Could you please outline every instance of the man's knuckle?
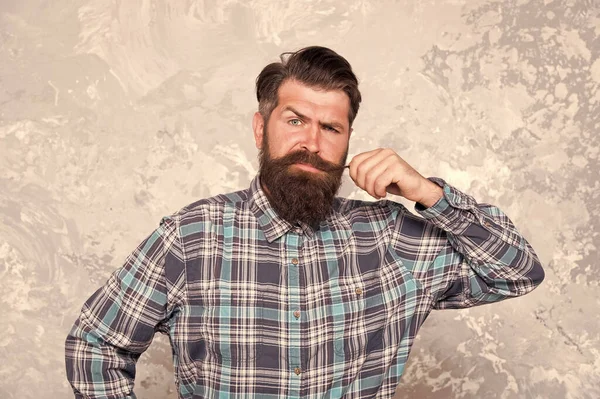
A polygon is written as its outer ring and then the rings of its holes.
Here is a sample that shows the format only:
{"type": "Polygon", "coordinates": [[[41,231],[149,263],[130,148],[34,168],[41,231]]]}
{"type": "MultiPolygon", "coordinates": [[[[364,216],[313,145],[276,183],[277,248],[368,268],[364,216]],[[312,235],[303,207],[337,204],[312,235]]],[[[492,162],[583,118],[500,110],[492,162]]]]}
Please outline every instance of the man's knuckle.
{"type": "Polygon", "coordinates": [[[376,182],[379,176],[377,172],[373,170],[369,170],[365,175],[365,180],[369,182],[369,183],[374,182],[376,182]]]}
{"type": "Polygon", "coordinates": [[[362,164],[359,164],[356,168],[358,174],[364,174],[367,170],[367,164],[366,166],[363,162],[362,164]]]}

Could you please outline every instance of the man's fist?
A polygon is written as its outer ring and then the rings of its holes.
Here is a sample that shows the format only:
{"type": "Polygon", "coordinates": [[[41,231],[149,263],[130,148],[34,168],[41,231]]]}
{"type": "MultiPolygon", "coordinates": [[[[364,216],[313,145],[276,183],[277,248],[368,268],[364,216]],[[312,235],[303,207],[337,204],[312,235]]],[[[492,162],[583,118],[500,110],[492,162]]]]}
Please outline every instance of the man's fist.
{"type": "Polygon", "coordinates": [[[385,197],[387,193],[403,196],[409,200],[417,202],[428,208],[436,203],[443,195],[441,187],[422,176],[394,151],[386,148],[373,150],[356,155],[349,164],[350,176],[358,187],[364,190],[372,196],[378,199],[385,197]]]}

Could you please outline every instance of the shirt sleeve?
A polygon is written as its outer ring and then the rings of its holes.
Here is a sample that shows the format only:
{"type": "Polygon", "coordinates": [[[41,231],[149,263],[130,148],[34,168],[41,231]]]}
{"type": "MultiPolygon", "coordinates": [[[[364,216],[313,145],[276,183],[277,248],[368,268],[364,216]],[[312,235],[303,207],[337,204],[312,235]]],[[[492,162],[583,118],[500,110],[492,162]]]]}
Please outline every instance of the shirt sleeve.
{"type": "Polygon", "coordinates": [[[444,180],[437,178],[429,178],[443,188],[443,196],[436,204],[426,209],[420,204],[415,204],[415,210],[428,221],[444,232],[449,245],[444,245],[431,264],[431,268],[437,269],[433,274],[444,275],[441,285],[434,290],[435,308],[464,308],[498,301],[526,294],[538,286],[544,280],[544,273],[537,255],[531,246],[519,232],[508,217],[497,207],[486,204],[479,204],[470,196],[447,184],[444,180]]]}
{"type": "Polygon", "coordinates": [[[139,357],[149,346],[156,331],[167,331],[170,316],[174,311],[176,300],[171,293],[178,291],[171,288],[181,280],[183,266],[181,245],[175,220],[171,218],[163,218],[159,227],[128,256],[123,267],[114,272],[105,284],[86,301],[79,316],[66,339],[65,351],[67,377],[77,398],[94,399],[136,398],[133,389],[136,363],[139,357]]]}

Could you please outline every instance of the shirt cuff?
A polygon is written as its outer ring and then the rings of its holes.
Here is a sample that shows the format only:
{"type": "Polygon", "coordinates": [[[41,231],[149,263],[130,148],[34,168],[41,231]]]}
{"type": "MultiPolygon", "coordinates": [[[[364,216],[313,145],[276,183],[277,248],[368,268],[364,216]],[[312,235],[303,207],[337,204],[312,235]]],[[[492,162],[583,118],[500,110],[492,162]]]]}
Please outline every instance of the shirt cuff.
{"type": "Polygon", "coordinates": [[[423,217],[446,230],[455,231],[466,227],[466,222],[472,222],[474,218],[472,213],[467,211],[472,211],[477,208],[477,203],[474,198],[464,193],[452,186],[446,183],[443,179],[435,177],[430,177],[429,180],[440,186],[443,190],[443,195],[435,204],[426,209],[422,204],[415,203],[415,211],[423,217]]]}

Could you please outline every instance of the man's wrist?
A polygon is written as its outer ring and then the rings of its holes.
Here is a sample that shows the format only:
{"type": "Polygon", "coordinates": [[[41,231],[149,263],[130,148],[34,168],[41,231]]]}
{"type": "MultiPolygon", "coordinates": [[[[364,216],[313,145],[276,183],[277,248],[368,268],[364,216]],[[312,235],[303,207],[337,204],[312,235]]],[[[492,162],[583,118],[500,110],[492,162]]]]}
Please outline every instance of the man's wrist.
{"type": "Polygon", "coordinates": [[[437,184],[433,182],[428,179],[424,179],[423,184],[424,182],[423,193],[421,197],[417,202],[425,208],[429,208],[437,203],[443,196],[443,189],[437,184]]]}

